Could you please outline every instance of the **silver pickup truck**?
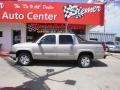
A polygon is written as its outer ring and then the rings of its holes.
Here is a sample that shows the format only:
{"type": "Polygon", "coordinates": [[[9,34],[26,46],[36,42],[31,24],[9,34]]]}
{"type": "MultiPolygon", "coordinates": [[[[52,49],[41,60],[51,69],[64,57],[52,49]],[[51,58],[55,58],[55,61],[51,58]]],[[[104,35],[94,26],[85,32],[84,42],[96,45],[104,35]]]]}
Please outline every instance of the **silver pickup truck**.
{"type": "Polygon", "coordinates": [[[18,63],[18,62],[22,65],[30,65],[33,60],[76,60],[79,66],[84,68],[89,67],[92,65],[92,61],[94,60],[101,59],[105,57],[105,54],[104,45],[100,44],[101,43],[89,42],[82,39],[78,36],[74,34],[66,33],[48,33],[50,34],[45,34],[39,39],[34,43],[22,43],[13,45],[11,51],[10,50],[10,55],[13,59],[14,60],[18,63]]]}

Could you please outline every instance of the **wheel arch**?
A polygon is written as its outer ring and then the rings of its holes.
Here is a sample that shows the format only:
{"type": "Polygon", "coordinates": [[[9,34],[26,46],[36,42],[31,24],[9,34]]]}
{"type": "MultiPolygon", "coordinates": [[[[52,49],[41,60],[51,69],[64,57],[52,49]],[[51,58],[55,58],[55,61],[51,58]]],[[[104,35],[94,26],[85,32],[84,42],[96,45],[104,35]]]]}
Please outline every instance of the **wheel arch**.
{"type": "Polygon", "coordinates": [[[93,52],[89,51],[82,51],[84,52],[80,52],[78,56],[77,60],[83,55],[90,55],[92,60],[93,58],[94,60],[94,56],[93,52]]]}
{"type": "Polygon", "coordinates": [[[20,53],[26,53],[30,54],[33,59],[31,52],[28,50],[20,50],[16,52],[16,57],[18,57],[20,53]]]}

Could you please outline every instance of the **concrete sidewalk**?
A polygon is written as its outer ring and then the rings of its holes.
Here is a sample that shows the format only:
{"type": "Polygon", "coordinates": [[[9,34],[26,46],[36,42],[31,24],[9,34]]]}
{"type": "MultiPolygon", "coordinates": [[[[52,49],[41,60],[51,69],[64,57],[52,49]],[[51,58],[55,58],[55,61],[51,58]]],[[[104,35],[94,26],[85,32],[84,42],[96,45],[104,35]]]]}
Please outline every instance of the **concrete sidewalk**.
{"type": "Polygon", "coordinates": [[[16,87],[21,85],[25,82],[30,80],[31,79],[27,78],[20,72],[16,69],[12,67],[10,67],[12,66],[8,64],[4,59],[0,57],[0,87],[16,87]]]}
{"type": "Polygon", "coordinates": [[[37,62],[33,65],[29,66],[24,66],[14,65],[14,64],[10,58],[0,58],[0,87],[13,87],[15,88],[11,90],[15,90],[15,89],[20,87],[22,88],[26,88],[30,90],[119,90],[120,86],[120,70],[119,72],[120,65],[120,61],[116,58],[112,56],[109,56],[105,59],[103,59],[93,63],[93,67],[89,68],[80,68],[74,65],[67,62],[68,63],[58,62],[59,61],[53,62],[45,62],[39,61],[41,62],[37,62]]]}
{"type": "Polygon", "coordinates": [[[79,70],[79,68],[75,68],[70,70],[69,70],[65,72],[52,76],[49,77],[48,80],[45,81],[45,83],[49,86],[50,90],[100,90],[99,84],[98,86],[96,82],[96,80],[88,75],[85,75],[85,72],[83,70],[79,70]]]}
{"type": "Polygon", "coordinates": [[[11,61],[9,57],[0,57],[0,90],[51,90],[47,87],[46,83],[44,83],[46,79],[47,78],[43,77],[42,76],[35,73],[28,69],[23,66],[15,65],[14,62],[11,61]]]}
{"type": "MultiPolygon", "coordinates": [[[[99,90],[99,88],[96,84],[96,80],[95,79],[90,77],[87,74],[86,76],[84,71],[88,69],[86,69],[82,70],[81,71],[79,67],[67,67],[55,68],[57,69],[53,72],[48,73],[48,74],[42,71],[43,68],[44,70],[44,67],[39,67],[42,69],[38,71],[38,69],[33,72],[31,69],[35,68],[34,67],[32,68],[30,67],[16,66],[12,63],[2,58],[0,58],[0,87],[2,88],[9,87],[13,88],[9,90],[16,90],[16,88],[20,87],[24,88],[29,88],[31,90],[88,90],[89,87],[89,90],[99,90]],[[40,72],[41,74],[37,73],[40,72]],[[45,74],[42,74],[43,73],[45,74]]],[[[50,67],[46,67],[48,71],[48,72],[50,71],[50,67]]]]}

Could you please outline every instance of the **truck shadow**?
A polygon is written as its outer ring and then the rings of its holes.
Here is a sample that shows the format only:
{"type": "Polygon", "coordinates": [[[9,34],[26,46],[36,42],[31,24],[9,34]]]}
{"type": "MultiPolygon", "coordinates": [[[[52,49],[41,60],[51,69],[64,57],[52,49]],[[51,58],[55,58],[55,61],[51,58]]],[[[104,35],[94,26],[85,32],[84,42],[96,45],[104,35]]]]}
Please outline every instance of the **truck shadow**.
{"type": "Polygon", "coordinates": [[[109,66],[105,63],[99,60],[95,60],[97,61],[93,61],[93,66],[91,67],[107,67],[109,66]]]}
{"type": "MultiPolygon", "coordinates": [[[[65,61],[67,62],[63,61],[62,62],[60,61],[51,61],[53,62],[49,61],[37,61],[33,63],[35,64],[31,66],[37,65],[36,66],[59,66],[57,67],[62,66],[69,66],[71,67],[66,67],[66,68],[55,72],[55,70],[54,69],[50,69],[50,67],[47,69],[46,70],[46,74],[42,76],[41,76],[37,74],[25,67],[18,65],[16,65],[10,60],[5,59],[8,64],[14,68],[23,75],[27,78],[31,79],[30,80],[22,83],[22,85],[14,87],[6,87],[0,88],[0,90],[50,90],[49,86],[45,83],[46,80],[50,80],[56,82],[61,82],[65,84],[68,84],[73,86],[77,83],[76,82],[75,80],[69,80],[69,79],[61,81],[49,78],[51,77],[49,76],[53,76],[67,71],[75,68],[77,66],[74,63],[74,61],[69,61],[71,62],[65,61]]],[[[93,63],[93,67],[105,67],[108,66],[104,63],[100,61],[96,61],[94,62],[93,63]]]]}
{"type": "MultiPolygon", "coordinates": [[[[78,65],[77,61],[71,60],[63,60],[65,61],[59,60],[37,60],[33,61],[33,62],[30,66],[30,67],[35,66],[44,66],[57,67],[78,67],[78,65]]],[[[105,67],[109,66],[105,63],[103,62],[105,61],[100,60],[97,60],[93,61],[92,65],[93,63],[92,67],[105,67]]],[[[6,61],[12,62],[14,64],[13,60],[10,58],[6,57],[6,59],[5,57],[6,61]]],[[[29,67],[29,66],[28,65],[28,67],[29,67]]]]}
{"type": "Polygon", "coordinates": [[[76,61],[71,61],[65,60],[67,61],[62,61],[58,60],[60,61],[50,60],[52,61],[48,60],[40,60],[42,61],[35,60],[31,66],[49,66],[53,67],[51,66],[56,67],[76,67],[77,65],[76,61]]]}
{"type": "Polygon", "coordinates": [[[0,90],[50,90],[49,86],[44,82],[47,80],[49,80],[57,82],[63,82],[64,84],[75,85],[76,83],[76,81],[74,80],[66,80],[60,81],[48,78],[51,76],[59,74],[72,69],[76,67],[68,67],[65,69],[60,70],[55,72],[55,70],[53,69],[49,69],[51,68],[46,69],[46,74],[42,76],[41,76],[37,74],[25,67],[19,65],[15,65],[14,63],[9,60],[6,60],[8,64],[14,68],[19,72],[23,74],[22,75],[26,76],[25,77],[30,79],[30,81],[23,82],[22,85],[14,87],[6,87],[0,88],[0,90]]]}
{"type": "MultiPolygon", "coordinates": [[[[46,60],[36,61],[38,60],[34,61],[32,65],[30,66],[49,66],[53,67],[51,66],[56,67],[78,67],[77,61],[67,61],[69,60],[63,61],[57,61],[53,60],[53,61],[46,60]]],[[[109,66],[105,63],[99,60],[95,60],[97,61],[93,61],[93,62],[92,65],[93,63],[92,67],[105,67],[109,66]]]]}

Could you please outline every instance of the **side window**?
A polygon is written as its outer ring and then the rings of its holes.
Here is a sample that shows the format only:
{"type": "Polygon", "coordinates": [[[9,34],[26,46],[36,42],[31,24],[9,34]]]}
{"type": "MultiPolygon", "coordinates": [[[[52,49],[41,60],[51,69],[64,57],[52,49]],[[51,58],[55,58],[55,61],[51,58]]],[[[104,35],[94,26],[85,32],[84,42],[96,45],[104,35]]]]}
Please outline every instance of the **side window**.
{"type": "Polygon", "coordinates": [[[71,35],[60,35],[59,38],[59,44],[73,44],[73,40],[71,35]]]}
{"type": "Polygon", "coordinates": [[[55,35],[50,35],[43,37],[40,42],[42,44],[55,44],[56,43],[56,39],[55,35]]]}

